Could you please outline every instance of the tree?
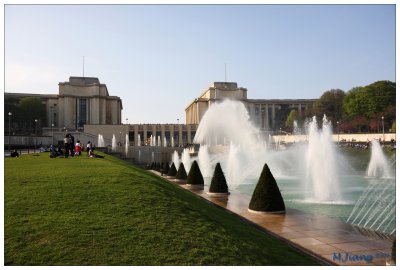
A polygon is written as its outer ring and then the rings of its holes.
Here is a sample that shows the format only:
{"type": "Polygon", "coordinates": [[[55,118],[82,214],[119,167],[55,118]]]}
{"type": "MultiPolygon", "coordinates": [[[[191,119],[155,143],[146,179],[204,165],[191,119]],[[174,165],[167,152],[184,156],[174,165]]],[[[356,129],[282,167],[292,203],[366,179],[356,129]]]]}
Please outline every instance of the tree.
{"type": "Polygon", "coordinates": [[[38,128],[40,127],[41,123],[45,123],[46,119],[46,110],[45,105],[41,102],[40,98],[34,97],[24,97],[19,101],[18,105],[20,116],[21,120],[22,128],[32,131],[36,130],[35,129],[35,121],[33,120],[37,119],[38,121],[38,128]]]}
{"type": "Polygon", "coordinates": [[[173,161],[171,167],[170,167],[168,172],[168,176],[175,177],[177,173],[177,172],[174,162],[173,161]]]}
{"type": "Polygon", "coordinates": [[[204,180],[202,174],[198,165],[196,161],[193,161],[192,165],[187,178],[187,184],[196,185],[204,185],[204,180]]]}
{"type": "Polygon", "coordinates": [[[298,110],[294,109],[292,109],[289,114],[286,120],[286,126],[289,128],[293,127],[293,124],[295,120],[298,120],[299,116],[298,110]]]}
{"type": "Polygon", "coordinates": [[[187,175],[186,171],[182,162],[181,162],[179,166],[178,171],[176,175],[176,179],[186,180],[187,179],[187,175]]]}
{"type": "Polygon", "coordinates": [[[319,99],[315,102],[313,106],[316,108],[322,118],[323,113],[324,114],[332,121],[330,122],[335,122],[342,119],[343,113],[343,101],[345,97],[345,93],[343,90],[337,89],[331,89],[331,90],[324,92],[319,99]]]}
{"type": "Polygon", "coordinates": [[[163,169],[163,173],[167,175],[168,175],[170,168],[169,164],[168,163],[167,161],[162,168],[163,169]]]}
{"type": "Polygon", "coordinates": [[[356,116],[364,116],[369,119],[376,118],[381,113],[385,111],[388,107],[395,106],[396,94],[396,85],[394,82],[386,81],[378,81],[374,83],[364,87],[358,87],[354,88],[348,92],[343,101],[343,106],[347,117],[352,118],[356,116]]]}
{"type": "Polygon", "coordinates": [[[267,164],[265,164],[262,171],[250,201],[249,208],[250,210],[262,212],[285,212],[285,205],[281,194],[277,184],[267,164]]]}
{"type": "Polygon", "coordinates": [[[228,188],[226,180],[220,164],[221,163],[217,163],[214,172],[211,182],[209,190],[210,193],[223,193],[228,194],[228,188]]]}

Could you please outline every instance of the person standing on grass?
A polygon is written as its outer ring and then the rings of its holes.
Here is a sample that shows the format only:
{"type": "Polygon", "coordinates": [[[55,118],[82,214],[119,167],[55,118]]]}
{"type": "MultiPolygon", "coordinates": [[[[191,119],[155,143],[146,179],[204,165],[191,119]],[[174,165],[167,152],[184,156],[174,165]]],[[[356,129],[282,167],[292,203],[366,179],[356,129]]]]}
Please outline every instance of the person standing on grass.
{"type": "Polygon", "coordinates": [[[91,142],[89,140],[86,147],[87,155],[89,158],[91,146],[91,142]]]}
{"type": "Polygon", "coordinates": [[[74,157],[74,151],[75,143],[74,136],[70,134],[69,135],[71,141],[70,142],[70,150],[69,148],[71,156],[72,157],[74,157]]]}
{"type": "Polygon", "coordinates": [[[67,158],[68,158],[70,150],[70,146],[71,140],[69,136],[71,134],[67,134],[64,139],[64,151],[65,149],[64,157],[67,158]]]}
{"type": "Polygon", "coordinates": [[[76,154],[80,156],[81,155],[81,151],[82,151],[80,140],[79,142],[79,139],[75,145],[75,150],[76,154]]]}

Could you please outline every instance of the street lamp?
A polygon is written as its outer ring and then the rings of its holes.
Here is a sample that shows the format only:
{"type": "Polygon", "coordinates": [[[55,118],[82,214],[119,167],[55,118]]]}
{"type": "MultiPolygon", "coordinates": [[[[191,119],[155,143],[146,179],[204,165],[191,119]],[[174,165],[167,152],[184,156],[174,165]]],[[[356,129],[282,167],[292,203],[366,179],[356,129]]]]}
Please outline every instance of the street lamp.
{"type": "Polygon", "coordinates": [[[384,132],[384,116],[380,117],[382,118],[382,128],[383,142],[385,141],[384,132]]]}
{"type": "Polygon", "coordinates": [[[35,121],[35,143],[34,154],[36,152],[37,144],[37,126],[38,120],[37,119],[33,120],[35,121]]]}
{"type": "Polygon", "coordinates": [[[128,124],[128,118],[126,118],[126,124],[128,124]]]}
{"type": "Polygon", "coordinates": [[[121,136],[122,132],[120,130],[119,135],[119,145],[123,144],[121,142],[121,136]]]}
{"type": "Polygon", "coordinates": [[[11,154],[11,146],[10,142],[11,132],[11,119],[12,113],[10,112],[8,113],[9,119],[9,139],[8,137],[9,141],[9,151],[11,154]]]}
{"type": "Polygon", "coordinates": [[[54,123],[51,124],[52,128],[52,143],[54,146],[54,123]]]}
{"type": "Polygon", "coordinates": [[[177,120],[178,126],[179,124],[179,117],[177,120]]]}

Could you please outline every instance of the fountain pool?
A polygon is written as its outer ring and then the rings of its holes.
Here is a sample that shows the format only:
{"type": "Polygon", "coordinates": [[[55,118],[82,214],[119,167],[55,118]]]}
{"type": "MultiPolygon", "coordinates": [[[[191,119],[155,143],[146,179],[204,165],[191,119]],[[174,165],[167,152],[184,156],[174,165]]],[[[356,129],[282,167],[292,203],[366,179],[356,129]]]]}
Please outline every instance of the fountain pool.
{"type": "Polygon", "coordinates": [[[184,163],[187,170],[193,160],[197,160],[202,171],[207,189],[211,179],[211,175],[217,162],[221,163],[230,191],[237,192],[251,196],[253,192],[263,165],[267,163],[276,179],[287,207],[330,217],[338,220],[374,230],[378,229],[386,233],[391,234],[395,232],[395,191],[393,177],[381,177],[394,175],[395,157],[393,151],[384,155],[381,147],[374,146],[367,150],[338,148],[332,141],[332,130],[331,125],[327,118],[321,119],[311,118],[306,127],[308,142],[294,144],[283,151],[279,146],[266,144],[266,140],[252,124],[246,109],[242,103],[230,99],[211,105],[199,125],[194,141],[201,145],[197,157],[190,157],[185,149],[180,160],[184,163]],[[383,172],[390,169],[390,172],[374,175],[367,171],[368,167],[378,167],[375,171],[383,172]],[[390,164],[391,168],[380,168],[383,164],[390,164]],[[375,199],[369,200],[368,189],[375,199]],[[393,161],[385,161],[381,159],[390,159],[393,161]]]}

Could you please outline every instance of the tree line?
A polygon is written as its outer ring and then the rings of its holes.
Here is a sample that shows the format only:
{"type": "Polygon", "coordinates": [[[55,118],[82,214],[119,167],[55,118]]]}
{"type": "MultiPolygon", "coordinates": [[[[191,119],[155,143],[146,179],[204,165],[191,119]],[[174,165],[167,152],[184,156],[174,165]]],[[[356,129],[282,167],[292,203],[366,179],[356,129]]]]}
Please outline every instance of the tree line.
{"type": "Polygon", "coordinates": [[[28,135],[33,134],[37,131],[40,135],[41,128],[46,122],[46,106],[42,102],[40,98],[36,97],[26,97],[20,98],[10,97],[6,97],[4,106],[5,112],[4,111],[5,134],[8,134],[9,128],[9,121],[10,119],[11,132],[17,135],[28,135]],[[9,113],[13,114],[9,120],[9,113]],[[37,122],[34,122],[36,118],[37,122]]]}
{"type": "Polygon", "coordinates": [[[288,131],[292,131],[294,119],[301,124],[307,119],[315,115],[320,119],[325,114],[331,122],[335,132],[381,132],[384,125],[386,132],[395,132],[396,128],[395,124],[396,114],[396,83],[389,81],[378,81],[369,85],[361,87],[355,87],[347,92],[340,89],[332,89],[324,92],[318,100],[309,108],[300,114],[297,109],[292,109],[289,113],[284,128],[288,131]]]}

